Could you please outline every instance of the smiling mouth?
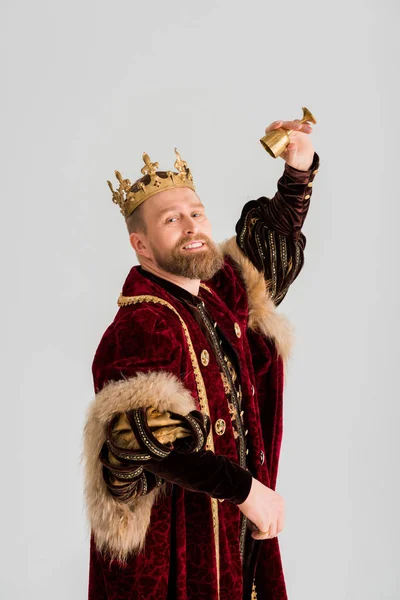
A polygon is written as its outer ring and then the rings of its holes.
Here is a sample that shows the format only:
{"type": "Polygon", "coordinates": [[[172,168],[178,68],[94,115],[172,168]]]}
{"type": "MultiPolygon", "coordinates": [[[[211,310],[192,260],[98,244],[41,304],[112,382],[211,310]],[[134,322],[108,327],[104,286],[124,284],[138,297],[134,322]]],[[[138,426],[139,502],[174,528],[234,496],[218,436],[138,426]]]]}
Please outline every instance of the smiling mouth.
{"type": "Polygon", "coordinates": [[[205,243],[200,241],[195,241],[182,247],[183,250],[191,251],[200,249],[204,247],[205,245],[205,243]]]}

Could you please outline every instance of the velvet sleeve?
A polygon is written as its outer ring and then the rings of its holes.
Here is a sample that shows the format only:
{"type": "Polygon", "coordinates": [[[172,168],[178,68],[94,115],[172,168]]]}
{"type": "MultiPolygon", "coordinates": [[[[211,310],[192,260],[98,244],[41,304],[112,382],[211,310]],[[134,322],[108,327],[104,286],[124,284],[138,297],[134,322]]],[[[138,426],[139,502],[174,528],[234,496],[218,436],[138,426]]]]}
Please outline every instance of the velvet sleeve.
{"type": "Polygon", "coordinates": [[[153,474],[157,475],[168,481],[179,485],[189,490],[206,493],[212,497],[222,500],[228,500],[235,504],[240,504],[247,499],[252,485],[252,476],[250,472],[222,455],[217,455],[208,449],[200,452],[182,456],[173,451],[162,463],[153,463],[150,468],[153,474]]]}
{"type": "Polygon", "coordinates": [[[183,487],[189,490],[206,493],[215,498],[228,500],[237,504],[242,503],[247,497],[251,487],[252,477],[250,473],[224,456],[217,455],[204,449],[210,429],[210,422],[207,416],[198,411],[192,411],[186,417],[171,412],[161,413],[150,408],[131,411],[116,416],[110,424],[108,438],[101,451],[100,459],[103,464],[103,473],[106,485],[113,496],[121,500],[128,501],[148,493],[158,486],[165,480],[183,487]]]}
{"type": "Polygon", "coordinates": [[[276,305],[280,304],[287,292],[289,287],[298,276],[304,264],[304,252],[306,244],[306,238],[301,230],[309,209],[313,182],[319,167],[319,157],[315,152],[312,164],[308,171],[300,171],[286,164],[284,172],[277,185],[277,193],[270,199],[266,197],[261,197],[246,203],[235,229],[237,244],[257,269],[262,272],[269,285],[270,294],[276,305]]]}

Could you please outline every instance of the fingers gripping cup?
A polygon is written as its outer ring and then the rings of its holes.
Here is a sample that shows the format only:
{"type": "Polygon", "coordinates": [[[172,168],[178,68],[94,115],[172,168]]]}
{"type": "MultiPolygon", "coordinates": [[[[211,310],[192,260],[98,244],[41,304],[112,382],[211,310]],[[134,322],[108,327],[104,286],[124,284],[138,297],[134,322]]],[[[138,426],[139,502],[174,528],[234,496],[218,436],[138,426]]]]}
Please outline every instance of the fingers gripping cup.
{"type": "MultiPolygon", "coordinates": [[[[281,128],[278,128],[267,133],[260,141],[265,149],[273,158],[277,158],[286,148],[290,142],[290,135],[293,131],[281,128]]],[[[316,124],[317,122],[315,118],[312,114],[306,107],[302,107],[303,113],[303,118],[299,122],[300,124],[308,122],[316,124]]]]}

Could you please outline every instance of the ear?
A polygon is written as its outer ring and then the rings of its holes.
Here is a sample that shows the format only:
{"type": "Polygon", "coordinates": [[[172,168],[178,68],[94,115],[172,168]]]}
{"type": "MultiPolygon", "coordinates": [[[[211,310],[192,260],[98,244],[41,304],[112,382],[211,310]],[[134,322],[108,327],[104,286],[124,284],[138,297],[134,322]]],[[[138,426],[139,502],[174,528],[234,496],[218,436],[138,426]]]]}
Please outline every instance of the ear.
{"type": "Polygon", "coordinates": [[[142,256],[148,258],[152,257],[150,250],[148,246],[146,238],[142,233],[132,232],[129,237],[131,246],[134,250],[138,256],[142,256]]]}

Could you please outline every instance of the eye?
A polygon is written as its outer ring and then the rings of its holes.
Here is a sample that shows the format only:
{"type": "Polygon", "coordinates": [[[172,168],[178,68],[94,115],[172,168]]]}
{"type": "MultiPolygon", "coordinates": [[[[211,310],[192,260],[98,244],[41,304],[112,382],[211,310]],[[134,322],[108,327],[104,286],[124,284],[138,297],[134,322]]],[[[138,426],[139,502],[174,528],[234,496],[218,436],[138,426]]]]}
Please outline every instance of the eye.
{"type": "Polygon", "coordinates": [[[164,222],[169,223],[175,222],[173,221],[178,219],[176,218],[178,217],[170,217],[164,222]]]}

